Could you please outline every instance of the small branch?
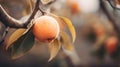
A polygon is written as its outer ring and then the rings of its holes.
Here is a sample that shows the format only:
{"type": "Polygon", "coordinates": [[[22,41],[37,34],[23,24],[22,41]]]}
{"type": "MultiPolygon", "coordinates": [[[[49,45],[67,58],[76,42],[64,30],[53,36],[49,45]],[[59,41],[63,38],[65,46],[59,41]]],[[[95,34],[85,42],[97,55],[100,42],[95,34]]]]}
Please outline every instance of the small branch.
{"type": "Polygon", "coordinates": [[[23,23],[15,19],[9,15],[7,13],[3,8],[0,3],[0,20],[4,25],[14,28],[20,28],[25,27],[23,23]]]}
{"type": "Polygon", "coordinates": [[[7,27],[3,33],[2,37],[0,41],[0,47],[2,43],[3,43],[7,33],[8,33],[9,27],[7,27]]]}
{"type": "Polygon", "coordinates": [[[40,0],[37,0],[35,4],[34,10],[33,11],[29,18],[25,23],[25,26],[29,24],[30,22],[34,17],[39,9],[39,6],[40,2],[39,4],[40,0]]]}
{"type": "Polygon", "coordinates": [[[42,11],[39,7],[39,11],[43,14],[41,15],[45,15],[46,12],[42,11]]]}

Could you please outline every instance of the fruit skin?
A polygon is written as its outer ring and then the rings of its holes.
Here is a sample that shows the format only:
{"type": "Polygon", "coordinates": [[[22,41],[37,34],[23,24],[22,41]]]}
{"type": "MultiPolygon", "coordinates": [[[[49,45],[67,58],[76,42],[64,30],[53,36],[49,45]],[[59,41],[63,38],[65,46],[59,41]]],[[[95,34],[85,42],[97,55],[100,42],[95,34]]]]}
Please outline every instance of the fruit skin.
{"type": "Polygon", "coordinates": [[[118,38],[115,36],[110,36],[112,37],[108,37],[105,42],[105,47],[107,51],[109,54],[114,54],[112,53],[116,52],[117,48],[118,38]]]}
{"type": "Polygon", "coordinates": [[[33,29],[33,33],[38,40],[42,42],[50,42],[56,38],[57,37],[58,37],[60,29],[58,22],[56,21],[57,20],[50,16],[45,15],[47,16],[42,16],[38,18],[35,19],[33,29]]]}

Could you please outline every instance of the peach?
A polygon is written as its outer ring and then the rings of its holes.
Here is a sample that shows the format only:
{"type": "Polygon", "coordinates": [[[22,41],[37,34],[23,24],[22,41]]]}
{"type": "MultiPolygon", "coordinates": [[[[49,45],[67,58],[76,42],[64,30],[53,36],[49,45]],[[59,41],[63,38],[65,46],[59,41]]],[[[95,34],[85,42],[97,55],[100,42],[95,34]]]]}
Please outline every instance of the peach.
{"type": "Polygon", "coordinates": [[[38,18],[37,18],[34,20],[33,33],[38,40],[42,42],[47,42],[47,43],[52,41],[57,37],[58,37],[60,29],[59,25],[56,19],[50,16],[44,15],[46,16],[42,16],[38,18]]]}

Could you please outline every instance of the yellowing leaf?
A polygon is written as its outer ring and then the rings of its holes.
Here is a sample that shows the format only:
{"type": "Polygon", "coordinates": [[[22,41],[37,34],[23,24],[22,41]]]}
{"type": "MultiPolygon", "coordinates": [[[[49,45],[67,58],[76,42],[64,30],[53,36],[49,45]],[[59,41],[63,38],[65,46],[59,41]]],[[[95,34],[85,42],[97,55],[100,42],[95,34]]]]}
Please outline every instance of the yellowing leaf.
{"type": "Polygon", "coordinates": [[[64,53],[70,58],[74,65],[75,64],[76,65],[80,63],[80,61],[79,57],[76,52],[73,45],[71,44],[70,39],[67,33],[63,32],[60,32],[61,39],[61,43],[64,53]]]}
{"type": "Polygon", "coordinates": [[[61,18],[58,16],[52,13],[49,13],[49,15],[56,19],[60,27],[60,30],[63,30],[64,28],[64,24],[62,22],[61,18]]]}
{"type": "Polygon", "coordinates": [[[53,42],[48,45],[50,52],[50,57],[48,61],[51,61],[57,54],[60,49],[61,45],[58,39],[55,39],[53,42]]]}
{"type": "Polygon", "coordinates": [[[7,51],[9,55],[10,55],[12,59],[16,59],[24,55],[25,55],[25,53],[29,51],[32,47],[34,43],[35,39],[34,41],[34,36],[31,29],[28,29],[30,30],[26,30],[28,31],[26,32],[16,40],[11,44],[12,45],[8,47],[7,51]]]}
{"type": "Polygon", "coordinates": [[[61,40],[61,44],[63,48],[64,49],[70,51],[72,51],[74,49],[72,44],[71,44],[69,35],[68,34],[64,32],[60,32],[61,40]]]}
{"type": "Polygon", "coordinates": [[[19,29],[15,31],[10,37],[6,46],[6,51],[10,45],[22,35],[26,30],[27,29],[19,29]]]}
{"type": "Polygon", "coordinates": [[[75,41],[76,37],[76,32],[74,26],[73,27],[72,23],[68,18],[64,17],[59,17],[62,19],[60,20],[64,20],[63,21],[68,27],[71,33],[73,39],[73,43],[75,41]]]}

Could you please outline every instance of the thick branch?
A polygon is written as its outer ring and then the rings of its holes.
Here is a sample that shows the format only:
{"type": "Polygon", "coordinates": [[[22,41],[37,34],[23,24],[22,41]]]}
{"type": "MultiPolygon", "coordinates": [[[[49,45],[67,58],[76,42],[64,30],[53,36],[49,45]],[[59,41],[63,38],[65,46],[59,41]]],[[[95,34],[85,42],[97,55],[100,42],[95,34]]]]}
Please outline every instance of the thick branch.
{"type": "Polygon", "coordinates": [[[37,0],[35,4],[35,5],[34,9],[32,13],[26,22],[21,22],[18,20],[17,20],[9,15],[7,13],[3,8],[0,4],[0,20],[3,24],[12,28],[27,28],[27,26],[34,17],[37,12],[39,9],[39,1],[41,0],[37,0]]]}
{"type": "Polygon", "coordinates": [[[6,11],[5,11],[1,5],[0,3],[0,20],[4,25],[14,28],[21,28],[26,26],[21,22],[8,15],[6,11]]]}
{"type": "MultiPolygon", "coordinates": [[[[27,21],[23,22],[22,22],[18,20],[17,20],[9,15],[7,13],[3,8],[0,3],[0,20],[3,24],[12,28],[27,28],[28,23],[29,24],[36,14],[39,9],[43,15],[44,15],[44,12],[41,10],[39,8],[39,5],[44,5],[39,1],[41,0],[37,0],[35,4],[35,6],[32,13],[28,19],[27,21]]],[[[55,1],[52,1],[46,5],[43,6],[47,6],[52,3],[56,1],[57,0],[53,0],[55,1]]]]}

